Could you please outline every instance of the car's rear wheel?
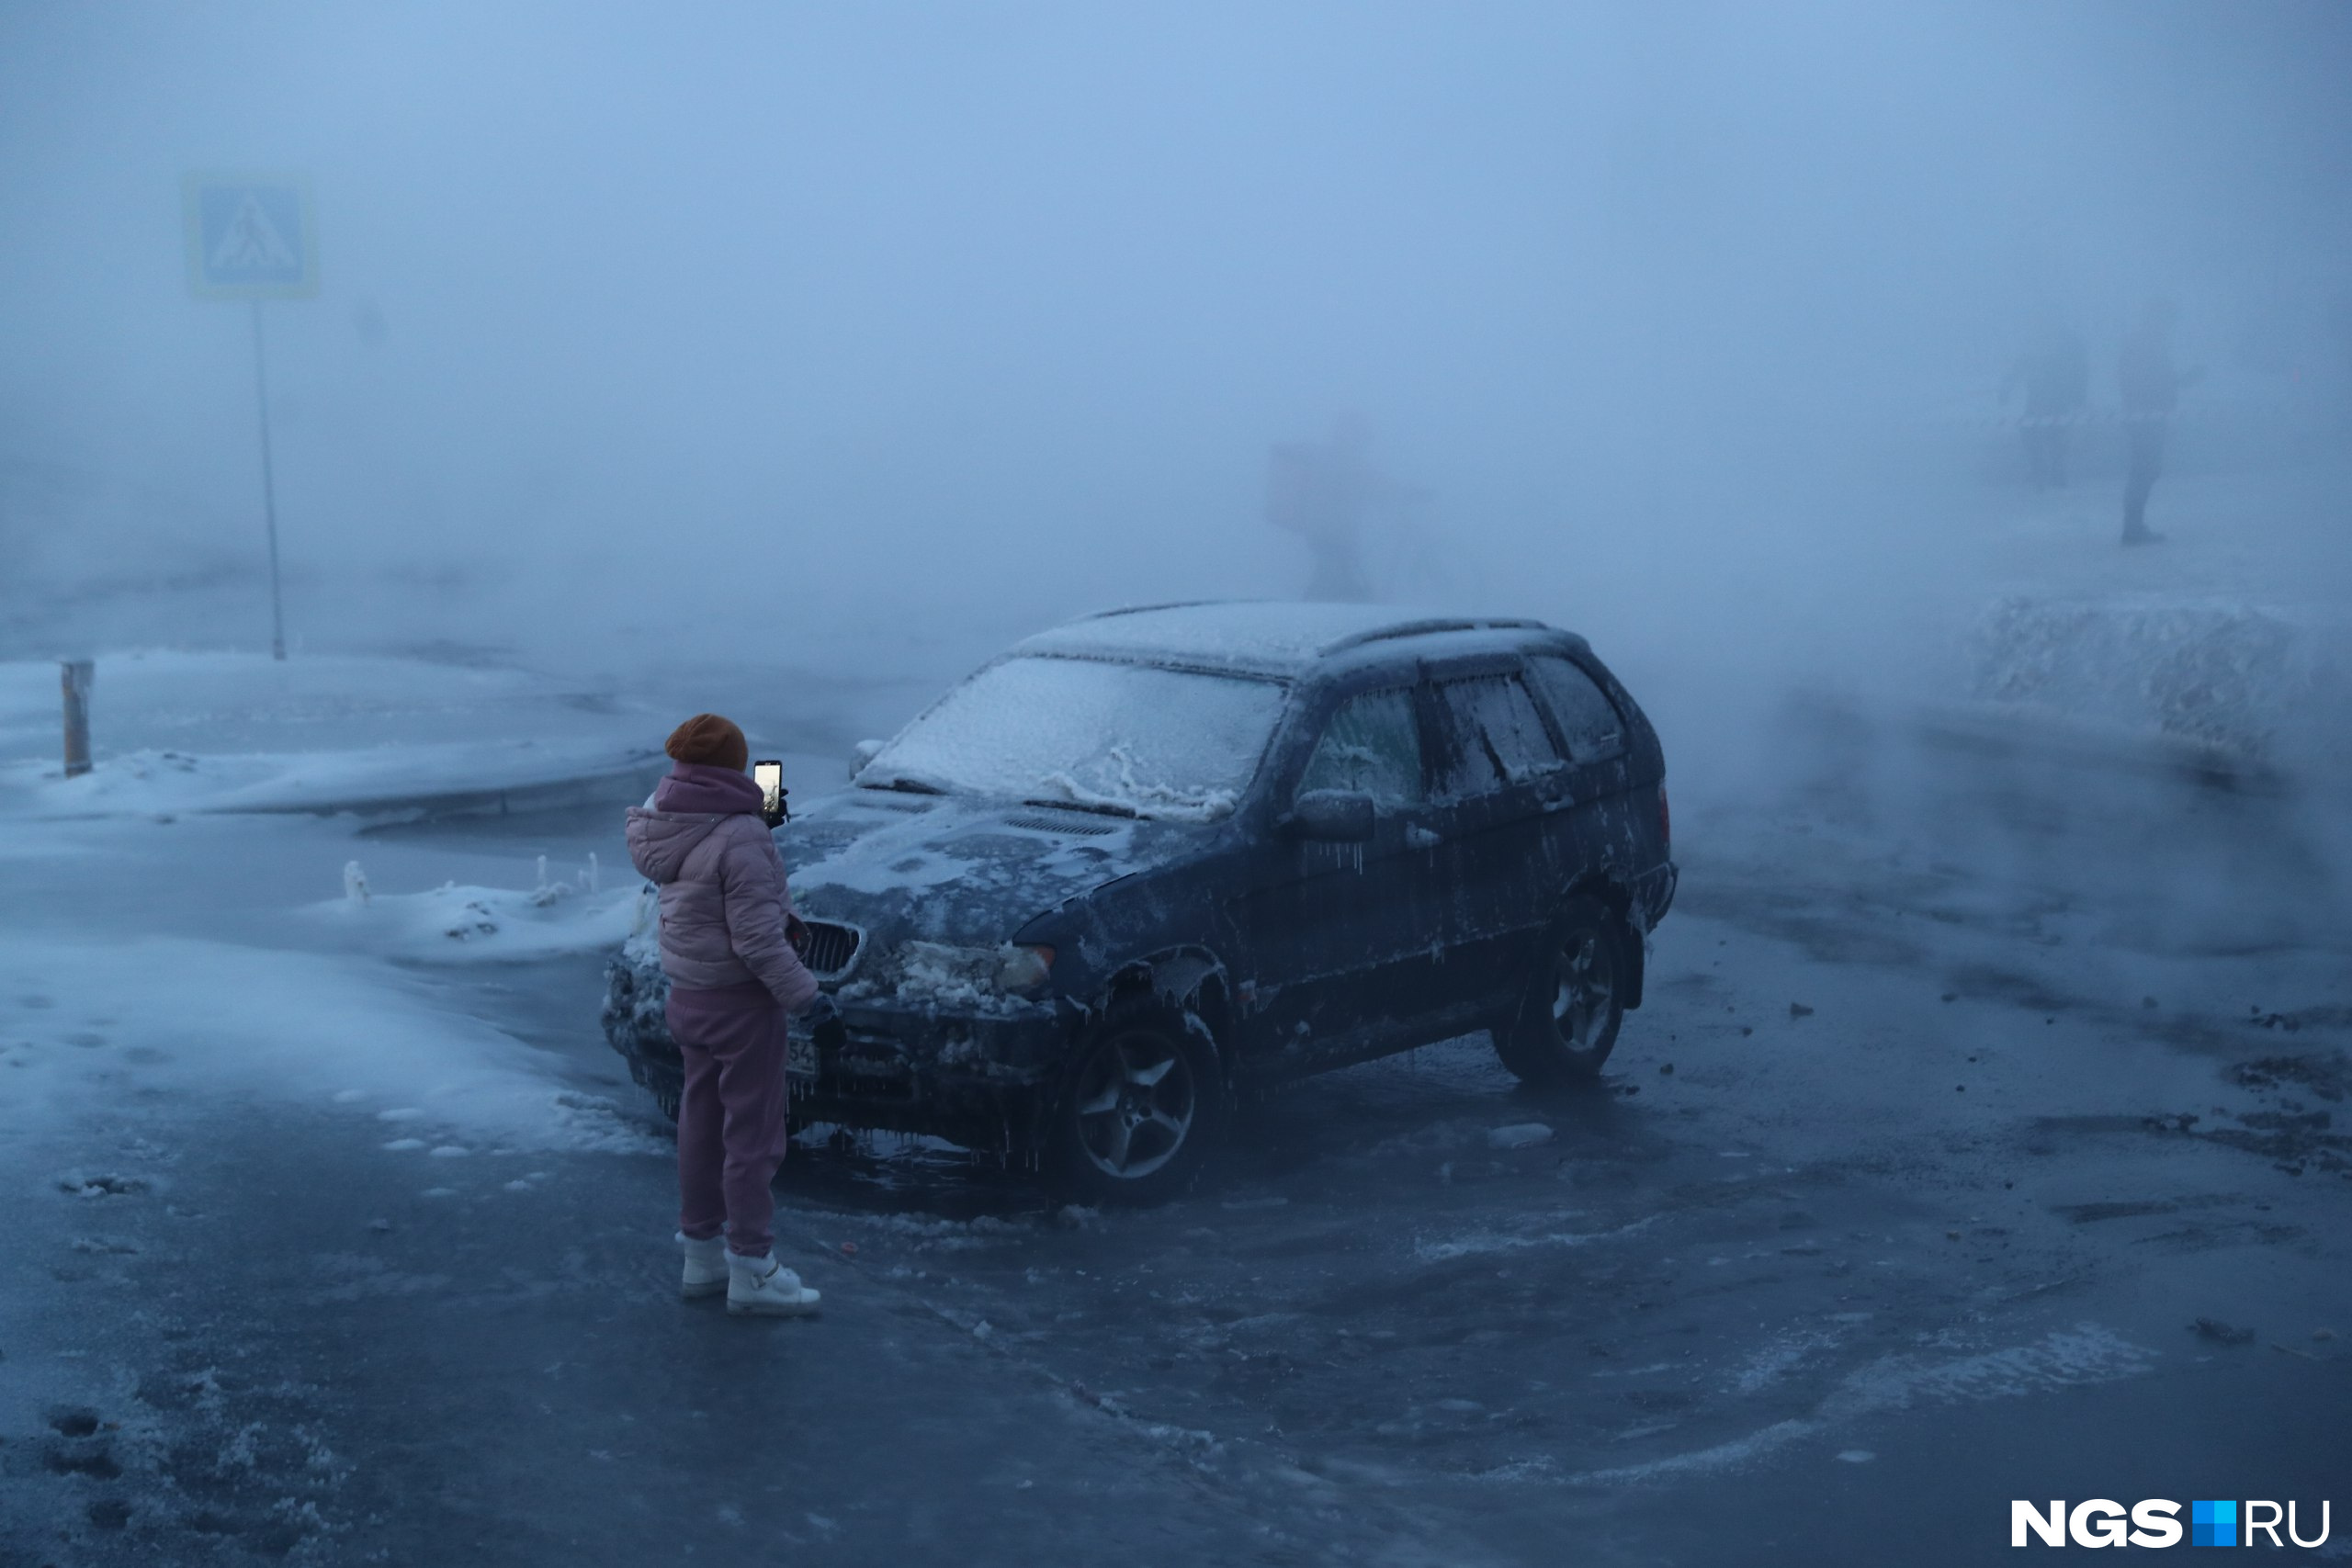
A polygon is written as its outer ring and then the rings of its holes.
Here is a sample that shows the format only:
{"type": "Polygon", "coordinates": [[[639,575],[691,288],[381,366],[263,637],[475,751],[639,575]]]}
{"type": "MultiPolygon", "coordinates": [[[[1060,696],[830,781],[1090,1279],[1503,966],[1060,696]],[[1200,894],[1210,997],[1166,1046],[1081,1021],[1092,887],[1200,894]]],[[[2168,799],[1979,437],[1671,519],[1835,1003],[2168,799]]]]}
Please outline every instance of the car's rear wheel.
{"type": "Polygon", "coordinates": [[[1204,1021],[1187,1010],[1150,1007],[1114,1012],[1080,1051],[1053,1111],[1048,1142],[1048,1169],[1060,1190],[1084,1201],[1142,1204],[1162,1201],[1188,1188],[1221,1122],[1223,1089],[1217,1052],[1204,1021]]]}
{"type": "Polygon", "coordinates": [[[1621,916],[1598,899],[1581,894],[1566,901],[1548,935],[1514,1021],[1495,1032],[1498,1054],[1508,1069],[1529,1085],[1549,1087],[1595,1081],[1614,1045],[1623,1019],[1623,999],[1631,978],[1630,931],[1621,916]]]}

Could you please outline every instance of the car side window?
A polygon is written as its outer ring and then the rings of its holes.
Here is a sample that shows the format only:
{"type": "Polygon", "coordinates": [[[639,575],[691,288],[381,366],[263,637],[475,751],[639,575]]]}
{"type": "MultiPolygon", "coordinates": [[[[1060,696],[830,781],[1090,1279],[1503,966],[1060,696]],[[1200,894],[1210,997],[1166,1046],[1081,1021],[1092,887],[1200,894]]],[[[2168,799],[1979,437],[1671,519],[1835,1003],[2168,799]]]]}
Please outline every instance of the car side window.
{"type": "Polygon", "coordinates": [[[1624,749],[1623,724],[1608,697],[1589,674],[1566,658],[1539,656],[1527,661],[1531,672],[1548,701],[1576,764],[1585,764],[1620,756],[1624,749]]]}
{"type": "Polygon", "coordinates": [[[1493,675],[1442,682],[1436,690],[1448,719],[1452,743],[1442,778],[1442,794],[1454,797],[1482,794],[1527,781],[1564,766],[1529,691],[1517,676],[1493,675]]]}
{"type": "Polygon", "coordinates": [[[1299,791],[1340,790],[1366,792],[1383,806],[1408,805],[1422,799],[1422,753],[1411,691],[1394,689],[1362,694],[1345,701],[1332,715],[1300,781],[1299,791]]]}

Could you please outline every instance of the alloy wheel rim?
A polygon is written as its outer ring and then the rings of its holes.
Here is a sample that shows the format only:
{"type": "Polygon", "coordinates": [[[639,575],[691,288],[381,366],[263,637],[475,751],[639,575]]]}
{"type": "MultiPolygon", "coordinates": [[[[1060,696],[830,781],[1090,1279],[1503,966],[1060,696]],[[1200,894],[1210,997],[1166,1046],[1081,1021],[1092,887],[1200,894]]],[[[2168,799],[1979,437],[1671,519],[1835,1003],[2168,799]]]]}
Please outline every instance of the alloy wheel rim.
{"type": "Polygon", "coordinates": [[[1076,1100],[1080,1143],[1089,1159],[1104,1174],[1125,1180],[1141,1179],[1165,1166],[1181,1150],[1189,1136],[1196,1113],[1197,1100],[1192,1070],[1180,1048],[1157,1033],[1138,1032],[1116,1036],[1089,1060],[1077,1089],[1076,1100]]]}

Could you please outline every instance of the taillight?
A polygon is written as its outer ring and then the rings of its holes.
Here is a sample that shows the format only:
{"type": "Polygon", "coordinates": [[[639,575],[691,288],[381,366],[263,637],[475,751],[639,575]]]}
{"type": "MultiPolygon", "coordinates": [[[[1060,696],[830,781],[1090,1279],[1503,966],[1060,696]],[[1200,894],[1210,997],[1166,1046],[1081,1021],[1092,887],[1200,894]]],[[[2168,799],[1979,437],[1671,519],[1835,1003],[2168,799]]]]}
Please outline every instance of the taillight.
{"type": "Polygon", "coordinates": [[[1658,808],[1662,847],[1669,852],[1671,848],[1671,818],[1667,789],[1661,781],[1658,790],[1658,808]]]}

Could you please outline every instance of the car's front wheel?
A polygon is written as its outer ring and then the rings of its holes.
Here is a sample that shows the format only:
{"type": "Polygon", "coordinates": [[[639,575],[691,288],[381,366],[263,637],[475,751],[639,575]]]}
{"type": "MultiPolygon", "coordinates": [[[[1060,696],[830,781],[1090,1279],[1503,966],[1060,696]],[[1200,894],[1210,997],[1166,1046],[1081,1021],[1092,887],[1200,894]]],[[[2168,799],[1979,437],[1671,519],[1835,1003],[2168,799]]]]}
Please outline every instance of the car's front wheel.
{"type": "Polygon", "coordinates": [[[1567,899],[1550,931],[1516,1018],[1496,1032],[1497,1047],[1505,1066],[1525,1083],[1544,1088],[1596,1080],[1615,1043],[1623,1018],[1623,1000],[1631,977],[1630,931],[1622,917],[1600,900],[1581,895],[1567,899]]]}
{"type": "Polygon", "coordinates": [[[1187,1010],[1152,1007],[1112,1013],[1080,1050],[1055,1107],[1049,1134],[1049,1169],[1058,1188],[1083,1201],[1145,1204],[1161,1201],[1188,1188],[1221,1122],[1222,1082],[1216,1045],[1203,1020],[1187,1010]]]}

